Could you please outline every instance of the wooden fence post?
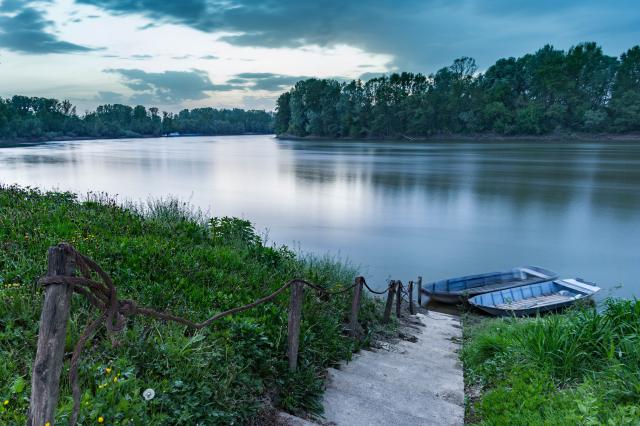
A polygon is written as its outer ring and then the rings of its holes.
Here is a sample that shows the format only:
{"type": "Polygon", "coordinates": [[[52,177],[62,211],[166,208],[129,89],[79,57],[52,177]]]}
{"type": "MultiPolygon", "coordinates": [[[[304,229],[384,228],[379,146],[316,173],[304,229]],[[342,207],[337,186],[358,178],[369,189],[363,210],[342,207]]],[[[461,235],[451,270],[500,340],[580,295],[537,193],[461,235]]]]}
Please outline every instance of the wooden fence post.
{"type": "Polygon", "coordinates": [[[383,323],[389,323],[390,319],[391,312],[393,304],[394,295],[396,292],[396,283],[393,279],[389,283],[387,299],[385,307],[383,319],[383,323]]]}
{"type": "Polygon", "coordinates": [[[421,308],[422,304],[422,277],[420,276],[418,276],[417,287],[418,285],[418,294],[417,298],[418,300],[418,304],[421,308]]]}
{"type": "Polygon", "coordinates": [[[415,314],[413,298],[413,286],[414,282],[413,281],[409,281],[408,286],[409,310],[410,314],[413,315],[415,314]]]}
{"type": "MultiPolygon", "coordinates": [[[[71,301],[73,290],[72,286],[64,284],[50,284],[45,286],[43,308],[41,313],[36,355],[33,368],[31,397],[27,425],[32,426],[43,426],[47,424],[54,425],[55,411],[59,396],[59,384],[63,361],[67,323],[69,318],[71,301]]],[[[48,269],[47,276],[73,276],[75,272],[75,262],[68,244],[62,243],[56,246],[50,247],[48,251],[48,269]]]]}
{"type": "Polygon", "coordinates": [[[359,335],[358,312],[360,307],[361,301],[361,294],[362,294],[364,278],[360,276],[355,278],[355,282],[354,291],[351,310],[350,323],[350,333],[351,337],[355,338],[359,335]]]}
{"type": "Polygon", "coordinates": [[[402,315],[401,314],[402,294],[403,286],[402,282],[398,280],[396,283],[396,295],[397,293],[396,300],[396,315],[399,319],[402,315]]]}
{"type": "Polygon", "coordinates": [[[290,304],[288,314],[288,344],[287,353],[290,371],[295,371],[297,367],[297,363],[299,344],[300,326],[304,292],[304,283],[296,280],[291,285],[291,289],[290,304]]]}

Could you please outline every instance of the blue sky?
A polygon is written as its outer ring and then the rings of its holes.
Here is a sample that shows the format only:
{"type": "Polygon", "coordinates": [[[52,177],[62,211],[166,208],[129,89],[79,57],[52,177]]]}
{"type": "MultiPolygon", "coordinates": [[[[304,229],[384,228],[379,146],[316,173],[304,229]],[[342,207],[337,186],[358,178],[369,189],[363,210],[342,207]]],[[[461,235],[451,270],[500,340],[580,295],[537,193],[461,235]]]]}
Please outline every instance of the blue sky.
{"type": "Polygon", "coordinates": [[[0,96],[19,94],[70,99],[82,109],[92,108],[101,103],[140,103],[170,111],[199,106],[261,108],[272,109],[276,96],[300,78],[311,76],[349,79],[401,70],[429,73],[449,64],[459,56],[472,56],[483,70],[500,57],[517,56],[534,51],[547,43],[564,49],[583,41],[597,41],[607,53],[616,56],[640,42],[640,9],[636,1],[556,0],[523,1],[513,0],[372,0],[368,1],[330,0],[179,0],[0,0],[0,96]]]}

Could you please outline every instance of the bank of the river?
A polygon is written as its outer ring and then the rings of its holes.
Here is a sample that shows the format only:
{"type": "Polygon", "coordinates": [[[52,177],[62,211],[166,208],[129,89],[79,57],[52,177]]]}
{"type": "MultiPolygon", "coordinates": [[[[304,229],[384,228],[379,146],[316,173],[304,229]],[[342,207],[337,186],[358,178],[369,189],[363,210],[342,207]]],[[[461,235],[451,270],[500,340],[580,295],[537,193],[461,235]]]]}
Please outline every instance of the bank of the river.
{"type": "Polygon", "coordinates": [[[4,147],[25,146],[43,143],[44,142],[58,142],[73,141],[96,140],[107,140],[130,139],[143,139],[185,137],[196,137],[209,136],[213,137],[224,136],[241,136],[264,135],[268,135],[272,133],[242,133],[238,134],[218,134],[214,135],[196,134],[163,135],[159,136],[149,135],[123,136],[119,137],[108,137],[76,136],[78,137],[65,136],[49,137],[21,138],[5,140],[6,139],[0,139],[0,148],[4,147]]]}
{"type": "Polygon", "coordinates": [[[339,140],[350,141],[390,141],[399,140],[420,142],[429,141],[439,142],[448,141],[548,141],[600,142],[607,141],[625,142],[623,141],[636,142],[640,142],[640,133],[595,133],[573,132],[556,132],[552,133],[539,135],[506,135],[491,133],[435,134],[428,137],[401,135],[397,135],[386,137],[356,138],[342,137],[302,136],[287,134],[276,135],[276,138],[286,140],[305,140],[320,141],[324,140],[331,141],[339,140]]]}
{"type": "Polygon", "coordinates": [[[609,300],[600,312],[592,308],[577,309],[566,313],[527,319],[483,319],[469,315],[464,319],[464,339],[462,357],[464,363],[467,406],[466,423],[485,425],[637,425],[640,417],[640,302],[609,300]]]}
{"type": "MultiPolygon", "coordinates": [[[[0,399],[0,424],[25,424],[30,388],[30,371],[35,353],[43,290],[35,283],[46,271],[46,248],[64,240],[97,261],[112,276],[121,297],[199,321],[217,312],[243,305],[272,292],[296,276],[335,290],[351,283],[356,271],[334,261],[299,257],[285,247],[265,246],[247,221],[229,218],[208,220],[179,202],[152,203],[144,207],[122,207],[106,197],[84,201],[71,194],[1,186],[0,191],[0,399]]],[[[118,339],[122,344],[113,348],[102,329],[84,350],[80,370],[80,386],[83,391],[80,424],[94,424],[102,417],[104,424],[151,425],[250,424],[274,406],[293,412],[319,412],[325,369],[347,359],[379,328],[380,305],[365,297],[359,318],[366,335],[362,344],[344,335],[351,295],[347,293],[327,299],[306,291],[304,306],[298,372],[289,373],[286,355],[287,291],[270,304],[263,304],[199,331],[135,316],[118,339]],[[146,401],[141,392],[151,387],[156,395],[146,401]]],[[[88,320],[96,315],[84,299],[76,297],[73,304],[65,360],[65,372],[69,361],[68,356],[88,320]]],[[[72,406],[68,381],[64,376],[57,420],[64,425],[72,406]]]]}

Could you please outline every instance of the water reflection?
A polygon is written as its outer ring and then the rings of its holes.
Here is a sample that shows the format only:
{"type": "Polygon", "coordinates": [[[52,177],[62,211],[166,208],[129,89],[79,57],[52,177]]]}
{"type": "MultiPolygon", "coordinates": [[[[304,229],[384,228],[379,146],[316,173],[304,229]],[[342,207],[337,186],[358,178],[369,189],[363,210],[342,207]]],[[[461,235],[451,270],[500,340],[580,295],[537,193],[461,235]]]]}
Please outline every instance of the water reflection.
{"type": "Polygon", "coordinates": [[[597,281],[607,289],[621,283],[626,286],[616,294],[624,296],[640,295],[636,277],[640,271],[640,144],[627,143],[505,142],[470,143],[457,141],[439,143],[312,141],[280,141],[264,136],[248,136],[68,142],[0,149],[0,181],[82,191],[105,191],[135,200],[172,194],[187,199],[216,215],[233,215],[251,218],[260,229],[268,228],[271,239],[283,243],[300,242],[302,247],[319,253],[338,252],[360,265],[371,281],[381,287],[388,276],[408,279],[421,273],[426,280],[523,264],[540,264],[567,275],[577,275],[597,281]]]}

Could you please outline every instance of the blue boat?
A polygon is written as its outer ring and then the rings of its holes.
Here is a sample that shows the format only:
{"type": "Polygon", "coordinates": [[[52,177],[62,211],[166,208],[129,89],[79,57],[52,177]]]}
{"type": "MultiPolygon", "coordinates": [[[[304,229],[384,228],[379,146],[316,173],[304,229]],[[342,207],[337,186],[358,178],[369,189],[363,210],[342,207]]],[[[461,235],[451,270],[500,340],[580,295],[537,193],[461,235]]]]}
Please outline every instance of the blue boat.
{"type": "Polygon", "coordinates": [[[577,278],[542,282],[487,293],[473,297],[468,300],[470,304],[493,315],[500,316],[526,316],[552,310],[557,310],[571,305],[580,300],[587,300],[601,289],[590,282],[577,278]]]}
{"type": "Polygon", "coordinates": [[[476,295],[499,290],[556,279],[558,274],[540,267],[530,266],[528,267],[520,267],[504,272],[494,272],[482,274],[466,276],[439,281],[423,285],[422,292],[433,300],[444,303],[455,304],[467,301],[467,299],[476,295]]]}

